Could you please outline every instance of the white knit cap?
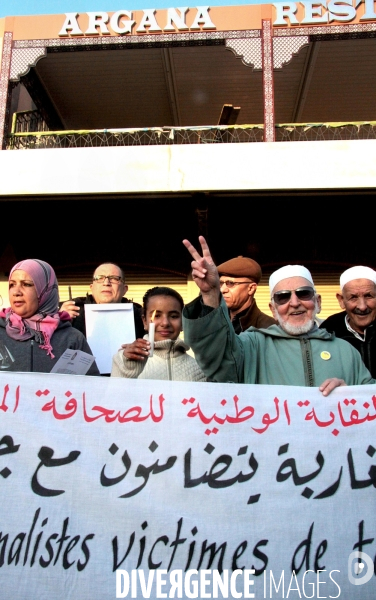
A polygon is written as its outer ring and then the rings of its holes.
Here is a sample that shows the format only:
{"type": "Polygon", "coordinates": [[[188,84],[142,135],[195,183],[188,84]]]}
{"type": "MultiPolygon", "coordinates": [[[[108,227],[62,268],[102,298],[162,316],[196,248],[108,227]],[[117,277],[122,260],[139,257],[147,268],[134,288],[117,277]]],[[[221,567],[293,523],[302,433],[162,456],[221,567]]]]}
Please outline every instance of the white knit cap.
{"type": "Polygon", "coordinates": [[[271,275],[269,279],[270,294],[272,295],[274,289],[277,284],[284,279],[295,277],[302,277],[306,279],[314,285],[311,273],[307,268],[301,265],[287,265],[275,271],[271,275]]]}
{"type": "Polygon", "coordinates": [[[340,285],[341,291],[345,285],[349,282],[356,279],[367,279],[371,281],[376,284],[376,272],[371,268],[364,266],[354,266],[344,271],[340,277],[340,285]]]}

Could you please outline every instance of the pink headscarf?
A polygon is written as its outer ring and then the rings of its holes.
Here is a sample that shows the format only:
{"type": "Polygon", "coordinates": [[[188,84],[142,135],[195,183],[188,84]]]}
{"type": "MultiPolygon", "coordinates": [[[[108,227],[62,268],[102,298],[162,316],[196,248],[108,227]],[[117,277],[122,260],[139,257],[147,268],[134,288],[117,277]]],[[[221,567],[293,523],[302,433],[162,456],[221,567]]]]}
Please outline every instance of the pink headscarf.
{"type": "Polygon", "coordinates": [[[34,283],[38,298],[38,312],[27,318],[23,318],[18,315],[10,308],[6,308],[0,312],[0,317],[6,318],[6,331],[9,336],[16,340],[23,341],[34,337],[36,341],[40,344],[40,348],[46,350],[47,354],[54,358],[50,339],[61,321],[71,320],[69,314],[65,312],[58,312],[59,297],[58,292],[58,285],[55,273],[51,266],[47,263],[43,261],[35,259],[28,259],[19,262],[11,270],[9,279],[11,279],[13,272],[19,269],[28,273],[34,283]]]}

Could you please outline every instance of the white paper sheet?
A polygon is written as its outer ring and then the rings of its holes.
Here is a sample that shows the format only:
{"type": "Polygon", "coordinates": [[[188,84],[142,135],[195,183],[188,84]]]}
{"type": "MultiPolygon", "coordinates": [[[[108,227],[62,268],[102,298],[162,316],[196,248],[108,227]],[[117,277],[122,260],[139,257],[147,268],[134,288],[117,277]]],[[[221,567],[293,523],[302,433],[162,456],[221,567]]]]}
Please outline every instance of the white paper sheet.
{"type": "Polygon", "coordinates": [[[51,373],[55,373],[75,375],[85,375],[90,368],[95,359],[95,357],[87,353],[80,350],[67,349],[52,368],[51,373]]]}
{"type": "Polygon", "coordinates": [[[85,304],[86,336],[90,347],[95,357],[98,368],[101,374],[110,373],[111,369],[113,355],[119,350],[122,344],[127,343],[132,343],[135,339],[135,333],[133,307],[133,303],[115,304],[107,303],[109,304],[85,304]]]}

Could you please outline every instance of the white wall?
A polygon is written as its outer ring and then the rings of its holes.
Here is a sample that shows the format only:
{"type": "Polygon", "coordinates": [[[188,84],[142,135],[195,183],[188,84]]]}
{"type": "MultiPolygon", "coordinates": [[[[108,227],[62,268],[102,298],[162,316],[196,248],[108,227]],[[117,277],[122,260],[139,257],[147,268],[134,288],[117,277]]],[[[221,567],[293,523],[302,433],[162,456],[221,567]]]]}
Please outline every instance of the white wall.
{"type": "Polygon", "coordinates": [[[217,191],[244,190],[291,190],[360,188],[376,189],[376,140],[357,140],[353,141],[291,142],[235,144],[205,144],[166,146],[155,146],[24,150],[0,151],[0,195],[51,194],[162,192],[217,191]]]}

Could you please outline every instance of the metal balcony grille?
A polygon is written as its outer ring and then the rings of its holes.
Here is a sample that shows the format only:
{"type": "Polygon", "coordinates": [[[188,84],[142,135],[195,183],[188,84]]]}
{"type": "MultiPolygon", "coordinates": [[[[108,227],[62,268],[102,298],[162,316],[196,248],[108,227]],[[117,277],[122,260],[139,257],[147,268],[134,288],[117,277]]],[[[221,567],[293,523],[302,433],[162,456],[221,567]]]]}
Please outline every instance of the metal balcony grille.
{"type": "Polygon", "coordinates": [[[127,129],[123,130],[113,129],[84,131],[30,132],[19,132],[9,135],[7,139],[7,149],[67,148],[76,147],[140,146],[159,145],[226,143],[236,143],[259,142],[263,141],[263,125],[258,125],[246,126],[226,126],[190,127],[178,128],[174,127],[154,128],[127,129]]]}
{"type": "MultiPolygon", "coordinates": [[[[25,114],[17,113],[13,120],[12,132],[7,138],[7,149],[33,149],[126,146],[172,145],[183,144],[244,143],[263,142],[264,128],[263,124],[249,125],[182,127],[168,127],[63,131],[48,131],[45,123],[39,114],[25,114]]],[[[317,141],[371,139],[376,139],[376,122],[355,122],[347,123],[277,124],[275,128],[276,134],[276,142],[303,141],[317,141]]],[[[25,111],[30,113],[39,111],[25,111]]]]}
{"type": "Polygon", "coordinates": [[[340,140],[351,140],[376,139],[376,122],[354,122],[352,123],[296,124],[290,124],[276,125],[276,141],[317,141],[340,140]]]}

